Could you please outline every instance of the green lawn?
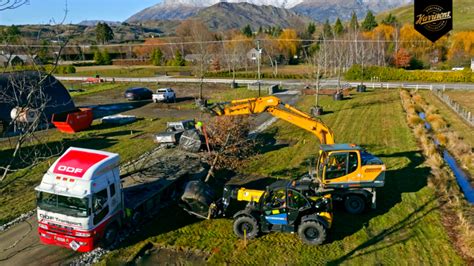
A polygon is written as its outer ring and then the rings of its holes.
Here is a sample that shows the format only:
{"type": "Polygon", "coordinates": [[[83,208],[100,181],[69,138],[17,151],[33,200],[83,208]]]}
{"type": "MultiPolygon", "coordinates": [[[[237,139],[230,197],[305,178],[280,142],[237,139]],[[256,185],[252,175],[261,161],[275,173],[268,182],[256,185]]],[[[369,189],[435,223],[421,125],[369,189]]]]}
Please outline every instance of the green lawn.
{"type": "MultiPolygon", "coordinates": [[[[391,265],[408,264],[440,264],[459,265],[464,263],[453,248],[440,219],[439,204],[432,188],[428,187],[429,168],[423,164],[424,160],[405,121],[405,115],[402,110],[398,90],[370,92],[354,95],[352,99],[336,102],[327,97],[322,98],[323,107],[330,113],[323,116],[323,120],[334,130],[337,142],[348,142],[362,145],[381,158],[387,165],[386,186],[378,191],[377,209],[357,216],[348,214],[337,209],[333,228],[330,232],[328,241],[324,245],[315,247],[302,244],[295,234],[271,233],[250,241],[246,245],[232,234],[232,220],[228,218],[202,221],[194,219],[179,211],[165,211],[158,217],[148,223],[146,233],[136,235],[123,244],[121,248],[110,253],[102,262],[107,264],[126,263],[133,259],[142,247],[149,243],[158,247],[163,246],[181,250],[197,250],[208,255],[208,262],[212,264],[255,264],[259,265],[280,264],[355,264],[362,265],[385,264],[391,265]]],[[[282,121],[279,121],[265,133],[266,140],[274,138],[277,144],[262,154],[250,158],[246,164],[242,165],[241,172],[283,178],[291,177],[305,172],[307,159],[317,153],[318,142],[312,135],[282,121]]],[[[306,110],[314,100],[312,96],[306,96],[298,105],[302,110],[306,110]]]]}

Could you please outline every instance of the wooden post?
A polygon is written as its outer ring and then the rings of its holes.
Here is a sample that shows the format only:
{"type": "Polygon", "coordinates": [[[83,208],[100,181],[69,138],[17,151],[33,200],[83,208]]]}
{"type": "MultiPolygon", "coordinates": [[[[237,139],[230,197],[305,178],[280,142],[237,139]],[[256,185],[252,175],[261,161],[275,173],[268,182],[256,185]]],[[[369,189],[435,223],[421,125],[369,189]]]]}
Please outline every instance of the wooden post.
{"type": "Polygon", "coordinates": [[[247,243],[246,234],[247,236],[246,232],[247,234],[246,229],[245,227],[244,229],[244,247],[246,247],[247,243]]]}

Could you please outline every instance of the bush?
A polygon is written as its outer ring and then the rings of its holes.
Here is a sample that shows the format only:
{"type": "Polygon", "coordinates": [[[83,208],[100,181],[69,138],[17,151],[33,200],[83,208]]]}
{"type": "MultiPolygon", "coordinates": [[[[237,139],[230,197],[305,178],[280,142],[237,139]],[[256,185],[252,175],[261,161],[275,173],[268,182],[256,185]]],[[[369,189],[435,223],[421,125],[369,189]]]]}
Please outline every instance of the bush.
{"type": "Polygon", "coordinates": [[[360,65],[353,65],[345,74],[345,79],[350,80],[369,80],[373,77],[378,77],[382,81],[415,81],[438,82],[474,82],[474,73],[470,71],[444,72],[437,72],[421,70],[408,70],[395,68],[372,66],[362,68],[360,65]]]}

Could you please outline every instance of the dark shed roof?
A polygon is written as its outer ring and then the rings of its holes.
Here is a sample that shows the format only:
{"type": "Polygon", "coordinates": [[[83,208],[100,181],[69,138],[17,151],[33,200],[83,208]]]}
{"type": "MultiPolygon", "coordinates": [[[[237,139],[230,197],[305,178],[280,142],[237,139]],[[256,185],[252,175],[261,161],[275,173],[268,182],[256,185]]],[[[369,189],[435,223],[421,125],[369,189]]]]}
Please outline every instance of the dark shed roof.
{"type": "MultiPolygon", "coordinates": [[[[27,102],[26,97],[31,90],[38,89],[43,92],[47,97],[47,103],[43,115],[50,122],[52,114],[67,111],[74,110],[75,106],[66,88],[56,79],[52,76],[35,71],[23,71],[19,72],[9,72],[0,74],[0,120],[7,122],[11,121],[10,113],[13,108],[18,107],[29,107],[25,106],[27,102]],[[17,100],[11,101],[14,96],[17,100]],[[40,83],[43,78],[44,81],[40,83]]],[[[34,104],[40,104],[33,101],[31,102],[34,104]]]]}

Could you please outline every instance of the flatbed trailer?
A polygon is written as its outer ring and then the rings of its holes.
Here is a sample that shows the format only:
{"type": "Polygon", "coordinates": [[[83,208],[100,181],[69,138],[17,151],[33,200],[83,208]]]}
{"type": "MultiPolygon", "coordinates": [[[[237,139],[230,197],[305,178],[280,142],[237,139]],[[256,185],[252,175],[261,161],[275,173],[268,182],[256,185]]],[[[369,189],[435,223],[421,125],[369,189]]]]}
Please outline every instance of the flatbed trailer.
{"type": "Polygon", "coordinates": [[[122,169],[125,173],[120,175],[118,154],[101,151],[71,147],[53,164],[44,176],[40,185],[36,187],[38,208],[38,232],[42,243],[65,247],[81,252],[87,252],[92,250],[100,244],[108,246],[114,243],[120,230],[126,226],[136,226],[146,217],[151,217],[164,207],[175,201],[182,192],[187,181],[202,178],[208,171],[198,156],[178,150],[159,149],[122,169]]]}

